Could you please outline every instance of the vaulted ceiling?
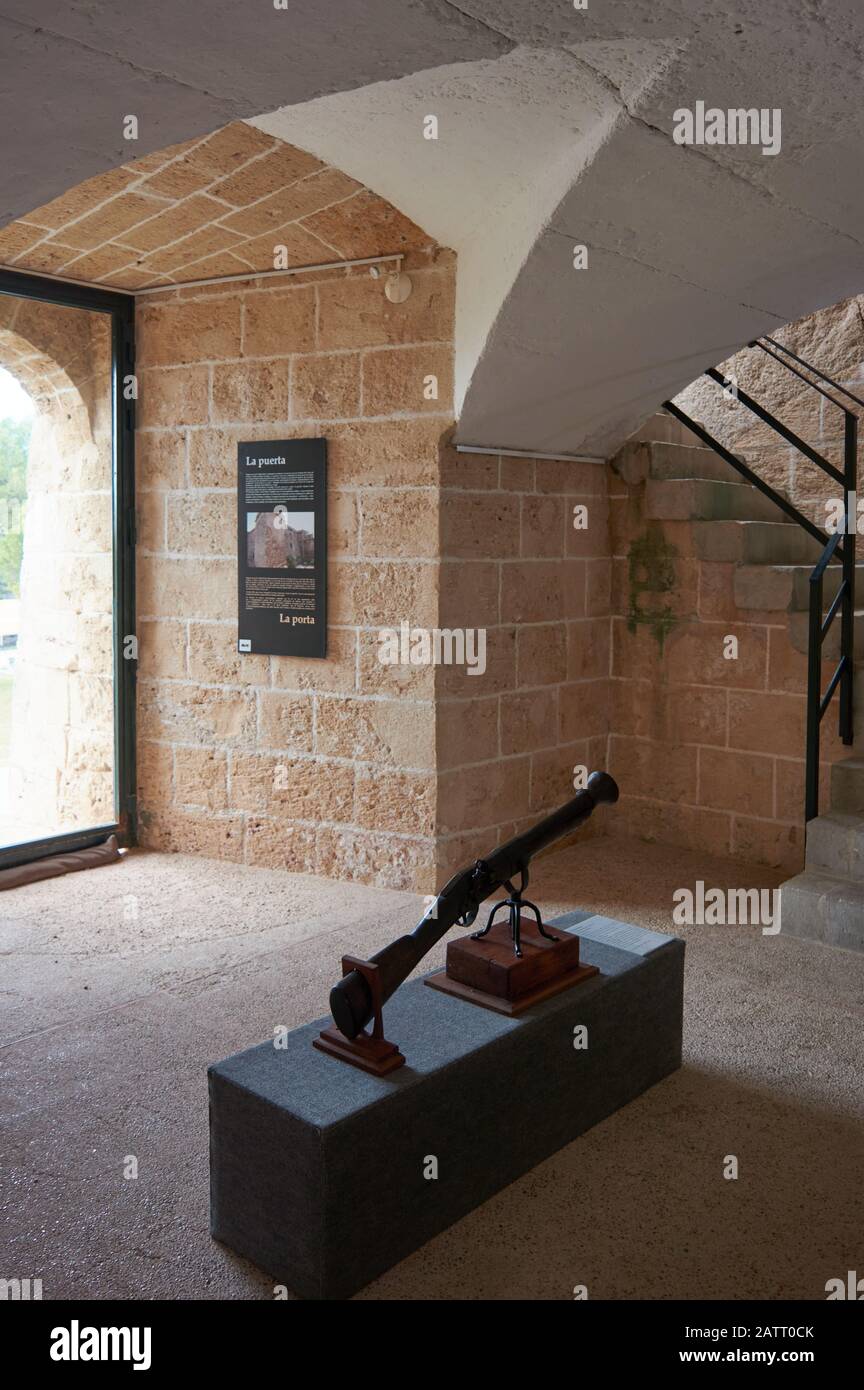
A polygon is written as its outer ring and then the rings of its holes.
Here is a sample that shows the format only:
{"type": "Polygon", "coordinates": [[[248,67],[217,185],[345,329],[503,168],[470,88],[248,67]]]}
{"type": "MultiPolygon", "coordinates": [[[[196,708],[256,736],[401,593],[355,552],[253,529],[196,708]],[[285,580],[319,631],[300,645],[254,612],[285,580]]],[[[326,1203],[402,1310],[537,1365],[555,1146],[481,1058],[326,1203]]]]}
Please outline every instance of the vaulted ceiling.
{"type": "Polygon", "coordinates": [[[431,244],[429,236],[385,200],[349,176],[313,156],[239,121],[199,141],[185,142],[94,177],[0,230],[0,261],[10,267],[131,290],[273,269],[275,248],[282,252],[281,268],[402,251],[431,244]]]}
{"type": "MultiPolygon", "coordinates": [[[[183,217],[203,215],[214,185],[183,191],[147,179],[168,169],[154,168],[132,187],[123,117],[138,118],[138,158],[246,119],[260,132],[322,163],[294,184],[332,178],[337,197],[318,207],[288,202],[285,216],[304,255],[307,235],[336,247],[356,245],[324,215],[353,198],[378,196],[406,219],[392,228],[415,226],[458,252],[457,370],[463,442],[566,453],[606,454],[663,399],[757,334],[860,290],[864,281],[864,107],[860,100],[864,22],[859,0],[792,6],[785,0],[588,0],[587,8],[511,0],[290,0],[289,4],[178,6],[174,0],[0,0],[0,110],[5,148],[0,183],[0,223],[18,217],[44,233],[18,255],[85,255],[108,251],[103,277],[170,276],[222,256],[245,261],[260,231],[229,198],[221,215],[186,229],[183,217]],[[116,230],[97,248],[62,241],[67,224],[42,226],[32,211],[108,169],[120,180],[114,198],[164,199],[172,205],[116,230]],[[782,112],[782,148],[773,156],[754,146],[680,145],[674,141],[675,112],[700,102],[723,109],[756,107],[782,112]],[[175,238],[158,246],[149,243],[163,216],[175,238]],[[438,117],[437,140],[424,140],[424,118],[438,117]],[[573,268],[576,245],[587,247],[587,269],[573,268]]],[[[172,156],[174,167],[195,170],[194,150],[172,156]]],[[[277,147],[253,157],[264,164],[277,147]]]]}

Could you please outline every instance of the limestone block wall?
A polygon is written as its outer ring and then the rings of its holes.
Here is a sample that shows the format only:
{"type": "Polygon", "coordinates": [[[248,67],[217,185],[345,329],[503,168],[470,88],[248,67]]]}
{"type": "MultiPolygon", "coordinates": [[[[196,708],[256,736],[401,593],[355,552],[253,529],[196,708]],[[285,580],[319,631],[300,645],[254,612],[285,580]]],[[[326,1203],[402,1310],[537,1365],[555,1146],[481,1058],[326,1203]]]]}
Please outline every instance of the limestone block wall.
{"type": "Polygon", "coordinates": [[[16,376],[37,405],[28,460],[19,617],[20,630],[14,675],[9,765],[4,771],[5,794],[0,811],[0,838],[7,843],[114,820],[114,792],[111,381],[110,330],[106,315],[4,296],[0,298],[0,363],[16,376]]]}
{"type": "MultiPolygon", "coordinates": [[[[699,379],[676,398],[681,407],[710,430],[725,444],[744,457],[758,473],[822,526],[826,524],[825,499],[839,496],[838,486],[818,468],[712,383],[699,379]]],[[[760,350],[747,348],[726,361],[720,369],[833,464],[843,468],[843,413],[760,350]]],[[[779,329],[772,336],[864,400],[864,295],[841,302],[779,329]]],[[[847,401],[859,419],[859,439],[864,433],[864,410],[847,401]]],[[[859,493],[864,479],[864,443],[859,449],[859,493]]]]}
{"type": "MultiPolygon", "coordinates": [[[[803,863],[804,739],[806,656],[791,644],[785,611],[737,608],[734,599],[734,566],[699,560],[688,522],[645,523],[643,487],[629,487],[613,472],[611,483],[616,616],[613,625],[611,770],[627,768],[628,793],[621,813],[631,833],[797,871],[803,863]],[[656,569],[666,563],[669,583],[662,586],[662,606],[673,615],[667,632],[647,614],[634,625],[632,583],[636,546],[644,546],[650,540],[642,560],[656,569]],[[739,638],[740,660],[722,660],[722,644],[727,633],[739,638]]],[[[700,378],[677,398],[682,407],[817,522],[825,526],[825,501],[839,490],[820,470],[714,385],[700,378]]],[[[721,366],[723,371],[838,467],[842,466],[843,414],[758,349],[744,349],[721,366]]],[[[864,298],[857,297],[824,309],[771,335],[864,399],[864,298]]],[[[822,726],[822,806],[827,806],[829,764],[846,752],[836,735],[836,704],[822,726]]],[[[834,670],[830,662],[823,668],[823,690],[834,670]]]]}
{"type": "MultiPolygon", "coordinates": [[[[408,258],[415,293],[400,307],[360,268],[161,292],[141,299],[139,313],[139,769],[142,843],[429,892],[460,866],[572,795],[574,768],[606,766],[622,782],[623,801],[580,834],[625,833],[794,870],[803,856],[804,656],[792,646],[783,612],[737,608],[733,566],[700,560],[689,522],[647,522],[642,491],[597,465],[457,453],[450,443],[454,264],[450,253],[413,251],[408,258]],[[236,654],[235,471],[238,439],[326,435],[330,462],[330,656],[322,662],[236,654]],[[486,633],[485,670],[474,675],[466,664],[380,664],[379,633],[403,626],[486,633]],[[671,621],[633,621],[633,566],[665,562],[672,576],[661,597],[671,621]],[[424,399],[423,381],[431,373],[440,379],[438,400],[424,399]],[[739,639],[739,661],[722,660],[723,639],[739,639]],[[573,526],[575,508],[585,508],[588,525],[573,526]]],[[[815,329],[788,340],[851,382],[855,317],[848,305],[831,319],[846,345],[830,362],[818,354],[815,329]]],[[[761,440],[741,441],[801,501],[806,482],[761,440]]],[[[786,398],[785,420],[803,432],[807,405],[796,415],[800,392],[786,398]]],[[[826,724],[825,765],[839,752],[826,724]]],[[[822,414],[806,418],[831,443],[822,414]]],[[[699,386],[693,413],[708,418],[699,386]]]]}
{"type": "MultiPolygon", "coordinates": [[[[702,560],[691,521],[655,521],[646,516],[645,483],[629,485],[610,467],[609,495],[613,578],[609,766],[622,785],[622,800],[616,808],[615,827],[634,836],[797,872],[803,864],[806,682],[806,656],[792,644],[785,610],[738,607],[735,597],[735,564],[702,560]],[[737,659],[725,659],[728,639],[737,641],[737,659]]],[[[846,752],[836,734],[836,703],[822,725],[822,806],[827,805],[830,762],[846,752]]],[[[824,664],[823,690],[834,667],[824,664]]]]}
{"type": "MultiPolygon", "coordinates": [[[[436,739],[439,770],[439,851],[442,876],[527,826],[574,795],[574,767],[606,767],[609,706],[611,565],[608,529],[607,470],[602,465],[481,455],[448,453],[442,461],[441,522],[441,622],[446,628],[485,627],[487,635],[486,671],[478,676],[459,666],[439,666],[436,681],[436,739]],[[579,528],[574,527],[574,508],[582,508],[579,528]]],[[[614,828],[614,811],[589,822],[579,835],[607,833],[614,828]]]]}
{"type": "Polygon", "coordinates": [[[366,268],[342,269],[168,291],[138,300],[139,405],[137,434],[140,838],[145,845],[427,891],[435,887],[437,794],[434,668],[382,665],[378,658],[381,627],[437,623],[439,593],[438,519],[441,440],[452,427],[454,262],[450,252],[412,250],[406,262],[414,291],[402,305],[391,304],[366,268]],[[238,440],[326,435],[329,461],[329,655],[323,660],[238,655],[236,648],[236,454],[238,440]],[[438,399],[425,396],[424,378],[438,377],[438,399]]]}

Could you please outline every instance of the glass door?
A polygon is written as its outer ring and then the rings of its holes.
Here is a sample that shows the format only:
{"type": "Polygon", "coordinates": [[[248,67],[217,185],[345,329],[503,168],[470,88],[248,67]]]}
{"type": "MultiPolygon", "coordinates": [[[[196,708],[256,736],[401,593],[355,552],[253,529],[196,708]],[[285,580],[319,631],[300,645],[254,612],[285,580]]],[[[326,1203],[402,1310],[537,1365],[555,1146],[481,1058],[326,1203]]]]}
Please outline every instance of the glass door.
{"type": "Polygon", "coordinates": [[[117,832],[127,844],[134,839],[134,690],[137,649],[134,634],[134,503],[132,440],[134,397],[133,300],[129,297],[0,270],[0,866],[97,843],[117,832]]]}

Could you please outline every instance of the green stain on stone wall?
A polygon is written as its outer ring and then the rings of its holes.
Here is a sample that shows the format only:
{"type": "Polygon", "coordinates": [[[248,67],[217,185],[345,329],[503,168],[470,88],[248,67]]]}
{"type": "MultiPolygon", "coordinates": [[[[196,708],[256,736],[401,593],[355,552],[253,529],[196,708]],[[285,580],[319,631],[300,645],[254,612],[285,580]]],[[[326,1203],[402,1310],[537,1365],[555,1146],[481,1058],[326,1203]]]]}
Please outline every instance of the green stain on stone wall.
{"type": "Polygon", "coordinates": [[[628,629],[632,634],[640,627],[646,627],[652,632],[662,652],[666,637],[676,622],[672,606],[664,599],[675,590],[677,549],[667,539],[660,524],[652,521],[644,534],[632,543],[628,556],[628,587],[629,601],[627,621],[628,629]]]}

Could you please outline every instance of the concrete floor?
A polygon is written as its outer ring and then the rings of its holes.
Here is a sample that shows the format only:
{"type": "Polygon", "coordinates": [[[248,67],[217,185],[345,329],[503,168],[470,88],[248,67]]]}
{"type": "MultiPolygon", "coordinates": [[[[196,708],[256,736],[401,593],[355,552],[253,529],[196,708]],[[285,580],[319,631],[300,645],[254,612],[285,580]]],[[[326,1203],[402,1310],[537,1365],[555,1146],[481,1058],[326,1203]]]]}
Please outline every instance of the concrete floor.
{"type": "MultiPolygon", "coordinates": [[[[272,1297],[272,1279],[209,1239],[206,1064],[271,1035],[277,1024],[296,1025],[323,1014],[342,951],[369,954],[417,921],[419,900],[411,895],[184,856],[135,852],[121,863],[11,891],[1,896],[0,1087],[4,1134],[0,1176],[0,1277],[42,1278],[45,1299],[259,1299],[272,1297]],[[125,1156],[138,1158],[138,1180],[123,1179],[125,1156]]],[[[358,1297],[373,1299],[570,1299],[574,1285],[586,1284],[591,1298],[825,1298],[825,1283],[864,1262],[864,1145],[862,1141],[864,957],[742,927],[682,929],[687,941],[685,1067],[397,1266],[358,1297]],[[740,1179],[723,1179],[724,1157],[738,1155],[740,1179]]],[[[773,874],[662,847],[615,839],[590,841],[536,864],[530,894],[550,912],[577,906],[671,931],[672,890],[698,880],[721,887],[775,886],[773,874]]]]}

